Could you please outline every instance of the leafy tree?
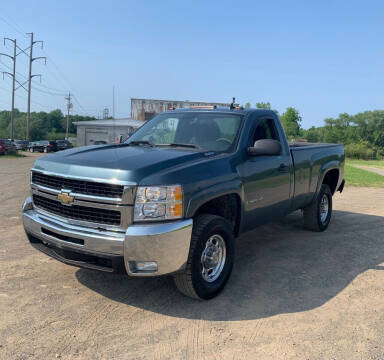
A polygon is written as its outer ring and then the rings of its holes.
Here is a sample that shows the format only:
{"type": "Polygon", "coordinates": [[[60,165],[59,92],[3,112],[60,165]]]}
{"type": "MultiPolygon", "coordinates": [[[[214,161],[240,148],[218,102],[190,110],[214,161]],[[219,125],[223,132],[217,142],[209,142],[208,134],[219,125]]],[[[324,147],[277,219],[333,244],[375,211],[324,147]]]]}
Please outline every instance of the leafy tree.
{"type": "Polygon", "coordinates": [[[300,131],[302,118],[299,114],[298,110],[292,107],[288,107],[285,112],[280,117],[281,122],[284,128],[287,138],[291,139],[294,138],[300,137],[301,133],[300,131]]]}
{"type": "MultiPolygon", "coordinates": [[[[66,130],[66,118],[61,111],[58,109],[48,113],[43,111],[39,112],[32,112],[30,120],[30,137],[32,141],[47,139],[51,140],[64,139],[66,130]]],[[[16,139],[24,139],[26,135],[26,113],[21,112],[16,108],[14,114],[15,136],[16,139]]],[[[0,138],[9,138],[10,134],[10,121],[11,115],[10,111],[0,111],[0,138]]],[[[76,115],[71,115],[70,120],[71,124],[70,129],[70,133],[75,134],[76,132],[76,127],[71,123],[74,121],[95,120],[97,118],[93,117],[76,115]]]]}
{"type": "Polygon", "coordinates": [[[265,109],[270,110],[271,108],[271,104],[268,102],[257,102],[256,104],[256,108],[261,109],[265,109]]]}

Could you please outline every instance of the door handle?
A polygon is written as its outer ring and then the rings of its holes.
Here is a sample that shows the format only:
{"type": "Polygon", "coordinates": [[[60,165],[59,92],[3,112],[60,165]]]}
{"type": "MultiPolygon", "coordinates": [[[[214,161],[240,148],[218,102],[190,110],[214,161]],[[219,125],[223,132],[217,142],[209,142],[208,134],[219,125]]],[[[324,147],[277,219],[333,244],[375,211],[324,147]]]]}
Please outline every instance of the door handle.
{"type": "Polygon", "coordinates": [[[288,172],[288,169],[289,167],[283,163],[281,163],[278,169],[279,172],[288,172]]]}

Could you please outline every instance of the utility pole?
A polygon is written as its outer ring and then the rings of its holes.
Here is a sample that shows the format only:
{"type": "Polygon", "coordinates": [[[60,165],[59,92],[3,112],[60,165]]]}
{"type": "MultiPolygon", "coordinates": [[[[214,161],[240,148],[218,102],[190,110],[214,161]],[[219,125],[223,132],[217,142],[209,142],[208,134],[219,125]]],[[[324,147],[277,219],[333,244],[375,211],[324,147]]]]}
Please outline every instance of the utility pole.
{"type": "Polygon", "coordinates": [[[115,118],[115,88],[113,85],[113,118],[115,118]]]}
{"type": "MultiPolygon", "coordinates": [[[[34,41],[34,36],[33,32],[30,33],[26,33],[31,36],[30,46],[29,49],[30,50],[29,57],[29,65],[28,86],[28,99],[27,108],[26,129],[26,140],[29,141],[30,139],[30,115],[31,93],[31,84],[32,78],[36,76],[40,76],[40,82],[41,80],[41,76],[40,74],[32,75],[32,62],[38,59],[45,59],[45,65],[46,63],[46,57],[37,57],[33,58],[33,46],[37,43],[41,43],[41,48],[43,48],[43,41],[34,41]]],[[[29,48],[25,49],[26,50],[29,48]]]]}
{"type": "Polygon", "coordinates": [[[69,120],[70,110],[73,106],[73,104],[71,102],[71,95],[69,91],[67,98],[66,96],[65,98],[67,101],[67,115],[66,132],[66,138],[68,141],[69,127],[69,120]]]}
{"type": "Polygon", "coordinates": [[[13,42],[14,47],[13,56],[4,53],[0,53],[0,55],[6,56],[13,60],[13,72],[11,73],[7,72],[3,72],[3,77],[4,79],[4,74],[7,74],[12,77],[12,98],[11,103],[12,101],[11,108],[11,121],[10,138],[14,140],[14,105],[15,91],[16,71],[16,54],[17,44],[16,39],[4,38],[4,46],[6,42],[6,40],[13,42]]]}

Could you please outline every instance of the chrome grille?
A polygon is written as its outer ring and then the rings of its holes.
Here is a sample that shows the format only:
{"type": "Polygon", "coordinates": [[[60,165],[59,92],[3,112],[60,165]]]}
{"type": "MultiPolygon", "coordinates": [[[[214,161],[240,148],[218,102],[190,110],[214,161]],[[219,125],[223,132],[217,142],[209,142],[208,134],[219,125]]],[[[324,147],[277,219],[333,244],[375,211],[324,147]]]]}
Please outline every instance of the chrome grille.
{"type": "Polygon", "coordinates": [[[45,197],[34,194],[33,197],[33,201],[36,206],[51,213],[67,218],[76,220],[94,222],[94,223],[112,225],[120,225],[121,221],[121,212],[114,210],[109,210],[93,207],[89,207],[76,205],[68,206],[62,204],[58,201],[45,197]]]}
{"type": "Polygon", "coordinates": [[[87,195],[104,197],[115,198],[121,198],[123,195],[124,187],[123,185],[119,185],[80,180],[48,175],[34,171],[32,173],[32,183],[50,188],[52,189],[61,190],[63,189],[70,190],[75,193],[83,194],[87,195]]]}

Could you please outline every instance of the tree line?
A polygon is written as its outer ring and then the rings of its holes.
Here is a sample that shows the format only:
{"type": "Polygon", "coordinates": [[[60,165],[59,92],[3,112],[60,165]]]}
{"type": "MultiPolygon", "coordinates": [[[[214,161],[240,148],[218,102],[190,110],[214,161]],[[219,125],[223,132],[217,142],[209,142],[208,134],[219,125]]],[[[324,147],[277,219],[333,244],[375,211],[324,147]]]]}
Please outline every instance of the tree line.
{"type": "MultiPolygon", "coordinates": [[[[60,109],[49,112],[31,112],[30,121],[30,140],[35,141],[44,139],[53,140],[64,139],[66,134],[66,118],[60,109]]],[[[25,139],[26,133],[26,113],[15,109],[14,116],[15,139],[25,139]]],[[[0,111],[0,138],[9,138],[10,134],[11,112],[9,111],[0,111]]],[[[75,115],[70,115],[70,125],[69,130],[70,136],[76,136],[76,128],[73,122],[91,120],[95,120],[95,117],[75,115]]]]}
{"type": "MultiPolygon", "coordinates": [[[[342,143],[345,145],[345,153],[347,157],[365,159],[380,159],[384,158],[384,110],[366,111],[352,115],[345,113],[340,114],[337,118],[325,118],[323,126],[306,129],[302,128],[301,123],[302,119],[297,109],[290,107],[281,115],[277,110],[274,110],[279,116],[287,136],[289,140],[305,140],[309,142],[342,143]]],[[[271,109],[270,102],[260,102],[255,104],[256,108],[267,109],[271,109]]],[[[249,102],[245,104],[246,109],[252,106],[249,102]]]]}

